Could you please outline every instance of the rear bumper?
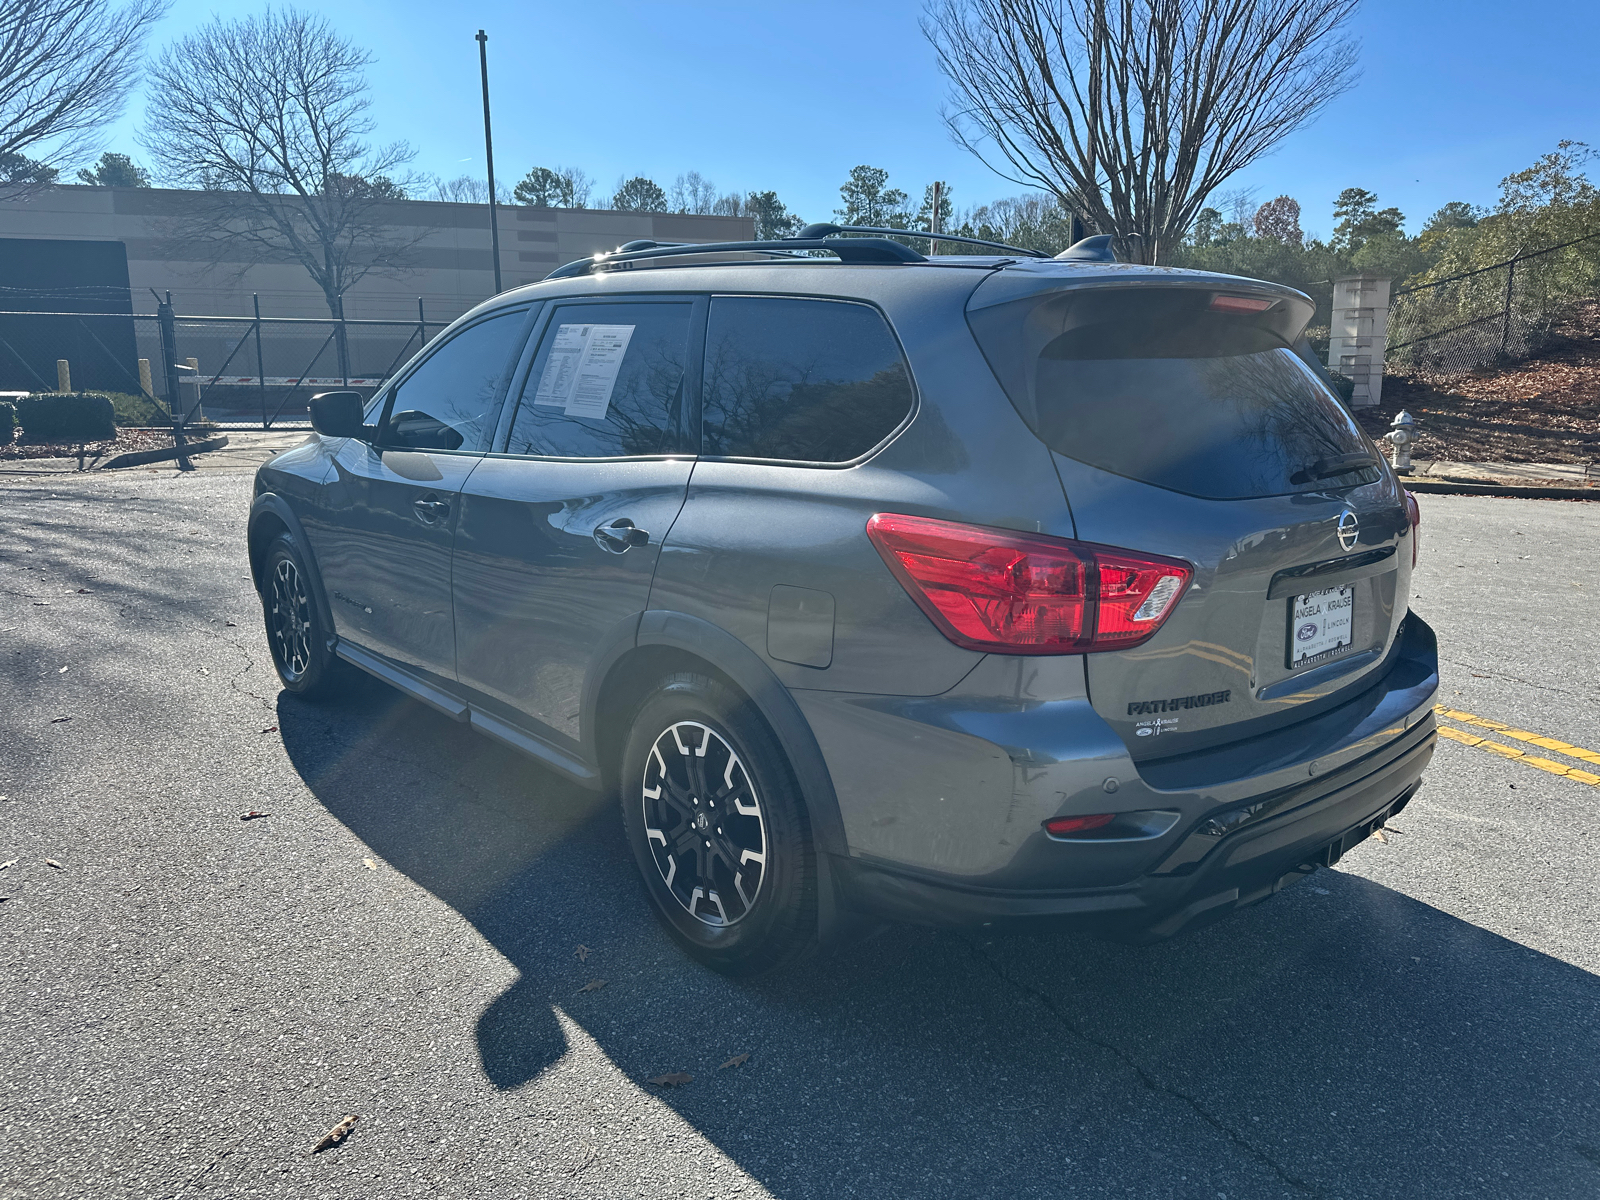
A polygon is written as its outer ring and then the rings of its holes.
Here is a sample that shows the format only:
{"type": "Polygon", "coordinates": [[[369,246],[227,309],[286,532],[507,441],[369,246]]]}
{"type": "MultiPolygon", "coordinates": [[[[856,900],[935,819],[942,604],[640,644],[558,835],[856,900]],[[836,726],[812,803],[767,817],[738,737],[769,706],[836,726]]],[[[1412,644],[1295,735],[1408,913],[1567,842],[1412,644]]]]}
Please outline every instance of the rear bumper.
{"type": "MultiPolygon", "coordinates": [[[[1329,865],[1410,801],[1431,758],[1437,735],[1432,710],[1437,691],[1437,650],[1431,629],[1410,616],[1391,671],[1371,689],[1317,718],[1219,751],[1138,766],[1114,760],[1093,730],[1099,721],[1086,705],[1048,705],[1012,715],[988,714],[980,743],[976,721],[962,716],[958,724],[972,743],[1010,758],[1009,794],[923,808],[924,815],[944,821],[946,861],[910,861],[852,842],[851,855],[829,859],[835,899],[843,910],[913,923],[972,926],[1050,923],[1096,927],[1134,939],[1162,938],[1264,898],[1321,865],[1329,865]],[[1162,809],[1172,823],[1163,833],[1143,839],[1064,842],[1045,837],[1037,819],[1063,813],[1162,809]],[[1000,851],[977,869],[959,869],[964,849],[986,839],[1000,851]],[[1084,775],[1081,790],[1062,799],[1061,785],[1074,774],[1084,775]],[[1037,736],[1045,729],[1074,731],[1048,740],[1037,736]],[[1095,752],[1075,759],[1069,752],[1079,744],[1095,752]],[[1120,786],[1101,790],[1101,779],[1121,777],[1120,786]]],[[[935,790],[954,801],[960,773],[947,765],[935,790]]],[[[912,761],[940,748],[931,736],[918,735],[912,761]]],[[[870,834],[882,821],[862,821],[847,811],[846,822],[870,834]]],[[[887,757],[899,753],[875,738],[887,757]]]]}
{"type": "Polygon", "coordinates": [[[1361,772],[1348,768],[1320,795],[1300,797],[1285,810],[1213,840],[1203,855],[1170,869],[1172,854],[1153,871],[1129,883],[1110,888],[1003,890],[969,886],[861,858],[834,861],[833,873],[841,905],[853,911],[912,923],[967,926],[1053,924],[1098,928],[1139,939],[1163,938],[1261,900],[1321,866],[1329,866],[1407,805],[1417,790],[1437,739],[1431,715],[1400,739],[1405,744],[1373,769],[1361,772]]]}

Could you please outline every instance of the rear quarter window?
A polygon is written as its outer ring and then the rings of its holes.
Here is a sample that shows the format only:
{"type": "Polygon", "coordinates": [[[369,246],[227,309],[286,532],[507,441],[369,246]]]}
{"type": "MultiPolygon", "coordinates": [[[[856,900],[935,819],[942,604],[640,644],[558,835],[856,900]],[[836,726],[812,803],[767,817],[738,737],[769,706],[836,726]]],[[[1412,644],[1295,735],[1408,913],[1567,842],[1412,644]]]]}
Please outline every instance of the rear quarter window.
{"type": "Polygon", "coordinates": [[[898,343],[879,311],[867,305],[845,301],[764,297],[718,297],[711,302],[707,334],[702,411],[702,453],[708,456],[840,464],[860,457],[888,437],[910,414],[914,401],[910,375],[898,343]]]}

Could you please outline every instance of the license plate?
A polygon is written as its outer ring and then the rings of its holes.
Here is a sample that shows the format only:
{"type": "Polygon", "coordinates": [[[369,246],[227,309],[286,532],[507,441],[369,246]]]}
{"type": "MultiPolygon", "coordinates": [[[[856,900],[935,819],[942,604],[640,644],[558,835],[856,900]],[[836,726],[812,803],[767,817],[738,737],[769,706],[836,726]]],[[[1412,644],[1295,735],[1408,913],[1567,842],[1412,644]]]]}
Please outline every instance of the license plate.
{"type": "Polygon", "coordinates": [[[1353,645],[1354,586],[1342,586],[1295,596],[1290,609],[1288,667],[1292,669],[1316,664],[1336,656],[1353,645]]]}

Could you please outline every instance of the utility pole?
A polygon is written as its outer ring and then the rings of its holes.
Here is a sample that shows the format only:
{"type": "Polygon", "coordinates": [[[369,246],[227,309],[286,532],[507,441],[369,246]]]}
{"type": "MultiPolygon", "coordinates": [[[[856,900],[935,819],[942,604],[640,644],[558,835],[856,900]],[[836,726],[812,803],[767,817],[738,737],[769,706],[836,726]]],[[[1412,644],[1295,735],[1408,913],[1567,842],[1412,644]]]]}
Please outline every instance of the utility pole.
{"type": "Polygon", "coordinates": [[[489,201],[495,293],[501,293],[502,287],[492,144],[489,89],[487,66],[487,34],[481,28],[475,37],[480,47],[480,68],[482,87],[489,201]]]}
{"type": "MultiPolygon", "coordinates": [[[[942,193],[942,182],[934,181],[932,185],[932,211],[930,217],[930,233],[935,234],[941,232],[940,225],[940,216],[942,193]]],[[[929,257],[936,255],[938,242],[930,239],[929,250],[929,257]]]]}

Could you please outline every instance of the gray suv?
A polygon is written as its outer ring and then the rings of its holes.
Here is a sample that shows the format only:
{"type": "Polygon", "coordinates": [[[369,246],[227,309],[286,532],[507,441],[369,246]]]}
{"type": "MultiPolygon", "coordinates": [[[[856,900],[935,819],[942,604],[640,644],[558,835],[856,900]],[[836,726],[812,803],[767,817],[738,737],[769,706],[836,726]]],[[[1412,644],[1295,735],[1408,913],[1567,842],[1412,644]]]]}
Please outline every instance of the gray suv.
{"type": "Polygon", "coordinates": [[[1435,747],[1436,642],[1406,602],[1419,539],[1417,507],[1298,345],[1314,306],[1298,291],[1253,280],[1117,263],[1099,238],[1051,259],[984,242],[974,254],[927,257],[878,232],[817,225],[788,241],[688,247],[635,243],[490,300],[451,325],[371,399],[339,391],[313,399],[314,436],[260,468],[247,543],[276,667],[289,693],[329,693],[350,663],[582,784],[619,797],[624,830],[659,918],[688,952],[721,971],[750,974],[788,960],[864,918],[974,925],[1068,922],[1136,940],[1161,938],[1260,900],[1348,850],[1408,802],[1435,747]]]}

